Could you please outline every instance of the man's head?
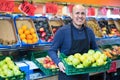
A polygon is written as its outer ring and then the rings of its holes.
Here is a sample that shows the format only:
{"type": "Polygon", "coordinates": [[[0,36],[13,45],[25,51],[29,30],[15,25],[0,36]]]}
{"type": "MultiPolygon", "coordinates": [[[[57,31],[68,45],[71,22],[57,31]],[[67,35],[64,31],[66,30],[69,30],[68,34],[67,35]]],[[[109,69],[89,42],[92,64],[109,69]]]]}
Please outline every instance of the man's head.
{"type": "Polygon", "coordinates": [[[73,23],[77,28],[81,28],[79,27],[83,26],[81,25],[85,23],[86,17],[86,12],[85,7],[84,7],[81,5],[75,5],[73,8],[71,15],[73,22],[73,23]]]}

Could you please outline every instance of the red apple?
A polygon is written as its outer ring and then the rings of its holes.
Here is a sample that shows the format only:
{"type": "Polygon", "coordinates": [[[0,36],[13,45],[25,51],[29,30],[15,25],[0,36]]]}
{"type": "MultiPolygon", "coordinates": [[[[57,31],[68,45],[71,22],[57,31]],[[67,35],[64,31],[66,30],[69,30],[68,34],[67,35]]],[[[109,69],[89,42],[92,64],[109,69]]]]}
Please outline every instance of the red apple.
{"type": "Polygon", "coordinates": [[[48,63],[52,64],[50,65],[54,65],[54,62],[52,61],[48,63]]]}
{"type": "Polygon", "coordinates": [[[42,26],[39,30],[40,32],[44,32],[44,28],[42,26]]]}
{"type": "Polygon", "coordinates": [[[41,37],[45,37],[46,36],[46,32],[42,32],[41,35],[41,37]]]}
{"type": "Polygon", "coordinates": [[[57,28],[54,28],[52,30],[54,34],[57,30],[57,28]]]}

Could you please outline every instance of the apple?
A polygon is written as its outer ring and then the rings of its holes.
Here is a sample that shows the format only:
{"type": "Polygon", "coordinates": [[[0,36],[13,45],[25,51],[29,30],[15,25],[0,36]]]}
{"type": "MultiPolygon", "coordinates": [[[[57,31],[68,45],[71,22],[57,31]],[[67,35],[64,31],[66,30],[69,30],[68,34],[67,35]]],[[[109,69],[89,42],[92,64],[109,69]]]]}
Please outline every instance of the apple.
{"type": "Polygon", "coordinates": [[[84,67],[88,67],[92,64],[91,63],[90,61],[86,59],[86,60],[83,61],[83,65],[84,67]]]}
{"type": "Polygon", "coordinates": [[[83,63],[82,65],[81,63],[77,65],[76,68],[84,68],[83,63]]]}
{"type": "Polygon", "coordinates": [[[79,58],[82,63],[86,58],[86,56],[83,56],[83,55],[79,58]]]}
{"type": "Polygon", "coordinates": [[[57,68],[56,65],[52,65],[51,64],[50,69],[54,69],[57,68]]]}
{"type": "Polygon", "coordinates": [[[69,61],[69,62],[73,60],[75,58],[73,57],[75,56],[71,55],[67,57],[67,61],[69,61]]]}
{"type": "Polygon", "coordinates": [[[57,30],[57,28],[54,28],[52,30],[54,34],[57,30]]]}
{"type": "Polygon", "coordinates": [[[80,59],[81,55],[80,53],[76,53],[75,52],[74,57],[80,59]]]}
{"type": "Polygon", "coordinates": [[[96,64],[99,66],[105,65],[104,64],[104,60],[101,58],[100,58],[96,60],[96,64]]]}
{"type": "Polygon", "coordinates": [[[52,60],[50,63],[49,61],[50,65],[54,65],[54,62],[52,60]]]}
{"type": "Polygon", "coordinates": [[[93,62],[92,67],[96,67],[97,65],[98,64],[94,63],[93,62]]]}
{"type": "Polygon", "coordinates": [[[79,64],[80,62],[81,61],[77,58],[74,58],[72,61],[72,65],[75,66],[79,64]]]}
{"type": "Polygon", "coordinates": [[[105,61],[107,60],[107,56],[105,54],[101,54],[100,57],[101,58],[105,61]]]}
{"type": "Polygon", "coordinates": [[[43,27],[42,26],[39,30],[40,32],[44,32],[45,31],[43,27]]]}
{"type": "Polygon", "coordinates": [[[88,54],[94,54],[96,52],[94,50],[90,49],[89,51],[88,49],[88,54]]]}
{"type": "Polygon", "coordinates": [[[42,32],[41,35],[41,37],[45,37],[46,36],[46,32],[42,32]]]}
{"type": "Polygon", "coordinates": [[[13,70],[14,74],[16,75],[20,75],[21,73],[21,71],[17,70],[13,70]]]}
{"type": "Polygon", "coordinates": [[[9,69],[9,71],[8,69],[6,75],[7,73],[7,77],[13,76],[14,75],[13,71],[9,69]]]}
{"type": "Polygon", "coordinates": [[[6,57],[4,60],[7,62],[11,61],[11,58],[10,57],[6,57]]]}

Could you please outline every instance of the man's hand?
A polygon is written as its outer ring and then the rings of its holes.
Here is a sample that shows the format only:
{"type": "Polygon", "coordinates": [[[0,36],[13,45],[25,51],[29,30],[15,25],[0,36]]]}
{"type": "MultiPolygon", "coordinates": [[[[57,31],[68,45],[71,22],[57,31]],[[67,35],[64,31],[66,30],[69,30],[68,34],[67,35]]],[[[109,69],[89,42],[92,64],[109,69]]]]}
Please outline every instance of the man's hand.
{"type": "Polygon", "coordinates": [[[65,72],[65,68],[63,63],[61,61],[60,63],[59,61],[58,66],[61,72],[62,71],[64,74],[65,72]]]}

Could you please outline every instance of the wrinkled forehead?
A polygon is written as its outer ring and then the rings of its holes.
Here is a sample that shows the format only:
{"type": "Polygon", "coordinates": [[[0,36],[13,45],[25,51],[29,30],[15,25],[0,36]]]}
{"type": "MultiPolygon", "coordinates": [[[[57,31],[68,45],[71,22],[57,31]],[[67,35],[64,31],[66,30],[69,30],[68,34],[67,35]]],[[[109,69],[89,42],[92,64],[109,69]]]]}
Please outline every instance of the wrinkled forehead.
{"type": "Polygon", "coordinates": [[[74,13],[75,12],[86,12],[86,10],[84,6],[80,5],[75,5],[73,8],[72,12],[74,13]]]}

